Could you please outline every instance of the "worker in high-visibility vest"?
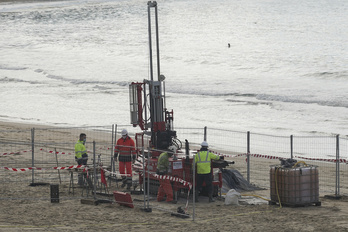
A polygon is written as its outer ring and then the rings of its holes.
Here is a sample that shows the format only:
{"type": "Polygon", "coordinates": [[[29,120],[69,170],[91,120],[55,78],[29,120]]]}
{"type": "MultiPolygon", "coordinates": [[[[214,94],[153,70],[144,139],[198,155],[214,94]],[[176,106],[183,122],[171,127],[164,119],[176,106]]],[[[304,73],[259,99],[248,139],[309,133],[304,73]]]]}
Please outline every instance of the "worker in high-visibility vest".
{"type": "MultiPolygon", "coordinates": [[[[85,146],[86,140],[86,135],[85,133],[81,133],[78,141],[75,145],[75,159],[78,165],[87,165],[88,157],[87,151],[85,146]]],[[[83,175],[80,171],[78,174],[78,185],[82,186],[83,184],[83,175]]]]}
{"type": "Polygon", "coordinates": [[[86,138],[86,134],[82,133],[81,133],[78,141],[75,145],[75,159],[79,166],[80,165],[86,165],[87,163],[88,158],[87,151],[85,146],[86,138]]]}
{"type": "Polygon", "coordinates": [[[129,191],[132,185],[132,163],[134,163],[136,156],[135,144],[133,140],[133,139],[128,136],[128,131],[124,128],[121,133],[122,137],[118,140],[116,145],[115,150],[114,158],[117,159],[118,156],[119,162],[119,171],[121,175],[122,181],[122,186],[121,184],[122,189],[126,184],[129,191]]]}
{"type": "Polygon", "coordinates": [[[169,162],[169,158],[173,156],[174,153],[176,153],[176,148],[177,147],[173,146],[168,147],[169,151],[161,153],[158,159],[157,166],[156,174],[160,175],[159,180],[160,185],[158,191],[157,197],[157,201],[162,201],[166,194],[166,202],[178,203],[173,199],[173,191],[171,183],[169,179],[161,177],[162,175],[166,175],[168,174],[169,162]]]}
{"type": "Polygon", "coordinates": [[[215,200],[212,195],[213,195],[213,187],[212,183],[213,177],[211,171],[211,160],[219,160],[220,158],[219,156],[209,152],[208,147],[208,143],[204,140],[201,144],[201,148],[199,152],[196,154],[195,158],[195,162],[192,163],[197,165],[196,166],[197,176],[197,181],[195,195],[195,201],[198,202],[198,196],[203,184],[204,181],[206,185],[206,187],[208,192],[209,202],[214,202],[215,200]]]}

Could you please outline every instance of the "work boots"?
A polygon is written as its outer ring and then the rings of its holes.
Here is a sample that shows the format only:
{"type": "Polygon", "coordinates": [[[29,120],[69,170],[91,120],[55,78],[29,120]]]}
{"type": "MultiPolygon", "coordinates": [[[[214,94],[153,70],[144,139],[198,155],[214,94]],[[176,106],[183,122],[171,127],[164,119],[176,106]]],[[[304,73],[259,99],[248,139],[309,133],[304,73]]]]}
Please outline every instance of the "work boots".
{"type": "Polygon", "coordinates": [[[124,188],[126,185],[126,178],[124,177],[122,177],[122,183],[121,188],[124,188]]]}
{"type": "Polygon", "coordinates": [[[80,187],[84,186],[83,176],[80,172],[78,175],[78,186],[82,186],[80,187]]]}
{"type": "Polygon", "coordinates": [[[131,190],[132,184],[132,178],[126,178],[126,182],[125,182],[127,185],[127,190],[131,190]]]}
{"type": "Polygon", "coordinates": [[[199,202],[198,197],[199,195],[196,191],[195,196],[195,202],[199,202]]]}
{"type": "Polygon", "coordinates": [[[209,195],[209,202],[215,202],[215,199],[211,196],[213,195],[209,195]]]}

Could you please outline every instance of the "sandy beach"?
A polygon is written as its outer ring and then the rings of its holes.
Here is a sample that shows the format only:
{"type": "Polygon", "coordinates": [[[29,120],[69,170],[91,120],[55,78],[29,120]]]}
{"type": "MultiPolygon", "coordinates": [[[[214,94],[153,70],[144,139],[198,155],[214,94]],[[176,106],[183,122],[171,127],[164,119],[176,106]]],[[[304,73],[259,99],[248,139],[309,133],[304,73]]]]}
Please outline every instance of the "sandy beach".
{"type": "MultiPolygon", "coordinates": [[[[174,231],[242,231],[263,232],[268,231],[335,232],[348,231],[348,196],[327,197],[335,191],[335,162],[307,161],[319,167],[319,176],[326,178],[319,185],[319,204],[290,206],[270,203],[270,166],[280,164],[278,159],[255,158],[251,164],[252,174],[251,182],[262,190],[240,192],[239,204],[226,205],[223,196],[210,204],[207,197],[201,196],[199,203],[193,203],[192,197],[180,196],[177,203],[157,202],[155,194],[146,199],[151,210],[144,210],[144,195],[131,193],[134,209],[118,204],[112,195],[113,191],[128,192],[113,180],[108,181],[108,194],[98,196],[99,202],[92,198],[92,190],[72,186],[72,178],[76,182],[78,169],[55,169],[51,167],[68,167],[76,164],[74,157],[74,146],[80,132],[87,132],[87,148],[92,162],[93,141],[98,143],[97,152],[107,166],[113,155],[110,132],[103,128],[53,129],[49,126],[10,122],[10,120],[40,122],[55,125],[74,125],[80,115],[92,115],[81,120],[84,125],[97,124],[94,120],[105,122],[116,120],[122,113],[121,100],[127,98],[125,108],[129,116],[127,78],[140,80],[148,73],[146,60],[142,61],[143,45],[147,34],[134,33],[145,28],[146,0],[138,9],[133,2],[115,1],[110,4],[80,0],[76,5],[61,4],[56,0],[0,0],[4,10],[2,40],[14,43],[3,43],[1,66],[4,104],[0,119],[0,231],[149,231],[153,232],[174,231]],[[52,185],[59,186],[59,202],[51,202],[51,189],[52,185]],[[172,216],[180,208],[185,208],[187,203],[187,218],[172,216]],[[31,186],[33,172],[40,182],[31,186]],[[31,145],[33,128],[37,145],[31,145]],[[37,159],[35,165],[31,156],[35,153],[37,159]],[[30,167],[38,167],[43,169],[33,171],[30,167]],[[36,1],[34,8],[26,7],[36,1]],[[46,6],[39,6],[44,2],[51,2],[46,6]],[[54,1],[60,6],[56,11],[54,1]],[[66,115],[66,120],[59,120],[66,115]]],[[[300,5],[291,1],[280,3],[266,1],[231,4],[227,1],[217,2],[189,2],[161,1],[167,4],[163,10],[168,17],[161,17],[161,43],[163,38],[164,51],[163,70],[168,78],[168,90],[172,79],[176,78],[168,97],[175,105],[188,107],[176,111],[179,119],[195,127],[197,123],[234,128],[263,129],[253,141],[272,130],[278,133],[305,132],[316,137],[334,129],[346,134],[346,91],[344,87],[347,74],[345,59],[346,38],[344,33],[345,11],[342,2],[306,2],[300,5]]],[[[306,137],[300,145],[325,150],[335,160],[335,140],[331,138],[312,143],[306,137]]],[[[227,168],[238,170],[243,176],[247,176],[244,140],[242,155],[225,159],[236,163],[227,168]]],[[[341,192],[348,193],[347,164],[341,163],[341,192]]],[[[273,148],[266,143],[261,145],[272,155],[272,149],[289,148],[287,139],[286,144],[273,148]]],[[[221,141],[224,145],[233,143],[239,134],[221,141]]],[[[224,154],[228,146],[217,151],[224,154]]],[[[320,158],[320,152],[310,155],[320,158]]],[[[241,154],[235,150],[229,154],[241,154]]]]}
{"type": "MultiPolygon", "coordinates": [[[[180,218],[172,216],[170,212],[175,212],[178,206],[185,207],[186,199],[181,197],[176,205],[156,201],[155,195],[150,198],[150,206],[153,212],[143,212],[142,195],[132,195],[135,207],[131,208],[120,206],[111,198],[112,203],[104,203],[96,205],[82,204],[77,190],[76,195],[72,196],[68,194],[69,183],[65,182],[59,186],[59,193],[61,198],[59,203],[51,203],[49,196],[50,192],[49,186],[39,186],[33,187],[26,184],[15,182],[21,173],[0,169],[2,180],[1,184],[2,188],[0,204],[0,231],[108,231],[186,231],[311,231],[348,231],[348,224],[345,217],[348,213],[348,197],[343,197],[339,200],[330,199],[320,196],[321,206],[289,207],[265,204],[253,205],[248,204],[230,205],[225,205],[223,198],[210,204],[204,196],[196,205],[194,222],[192,216],[192,201],[188,207],[189,218],[180,218]],[[8,200],[8,195],[20,193],[24,196],[30,192],[30,196],[37,196],[37,199],[14,199],[8,200]]],[[[6,122],[0,122],[0,131],[9,130],[15,131],[29,129],[35,125],[6,122]]],[[[270,189],[246,192],[240,194],[256,195],[266,199],[270,199],[270,189]]],[[[17,140],[21,140],[21,133],[16,133],[17,140]]],[[[260,160],[269,166],[271,161],[260,160]]],[[[265,183],[269,182],[268,175],[265,179],[265,183]]],[[[239,169],[237,163],[233,168],[239,169]]],[[[2,134],[1,139],[5,139],[2,134]]]]}

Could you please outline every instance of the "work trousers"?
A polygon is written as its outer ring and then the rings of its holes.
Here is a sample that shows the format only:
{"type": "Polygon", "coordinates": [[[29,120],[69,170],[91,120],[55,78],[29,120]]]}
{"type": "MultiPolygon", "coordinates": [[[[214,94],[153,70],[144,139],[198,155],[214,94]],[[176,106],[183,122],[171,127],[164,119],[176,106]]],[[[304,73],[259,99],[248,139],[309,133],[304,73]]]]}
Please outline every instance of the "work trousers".
{"type": "Polygon", "coordinates": [[[122,176],[123,173],[123,175],[127,173],[127,176],[132,177],[132,162],[119,162],[119,171],[122,176]]]}
{"type": "Polygon", "coordinates": [[[167,195],[166,201],[169,202],[173,201],[173,191],[172,186],[170,180],[166,179],[161,179],[159,180],[160,184],[158,191],[157,197],[157,201],[162,201],[165,195],[167,195]]]}
{"type": "Polygon", "coordinates": [[[75,159],[79,166],[80,165],[87,165],[88,157],[88,155],[87,154],[83,154],[81,158],[76,158],[76,157],[75,155],[75,159]]]}
{"type": "Polygon", "coordinates": [[[120,160],[119,165],[119,171],[122,177],[123,182],[129,185],[132,185],[132,162],[121,162],[120,160]]]}
{"type": "Polygon", "coordinates": [[[213,191],[212,178],[212,174],[210,173],[206,174],[197,174],[197,179],[196,192],[196,196],[198,196],[199,191],[203,190],[202,189],[202,186],[204,182],[205,182],[209,198],[210,197],[212,197],[213,191]]]}

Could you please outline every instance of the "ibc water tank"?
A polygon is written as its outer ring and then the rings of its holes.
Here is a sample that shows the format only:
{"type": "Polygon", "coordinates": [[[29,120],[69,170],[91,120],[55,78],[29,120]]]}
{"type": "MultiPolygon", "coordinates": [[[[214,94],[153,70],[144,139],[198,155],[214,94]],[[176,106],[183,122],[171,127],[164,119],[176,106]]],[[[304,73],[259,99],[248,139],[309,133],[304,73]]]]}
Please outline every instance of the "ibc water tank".
{"type": "Polygon", "coordinates": [[[299,205],[312,205],[310,204],[320,205],[319,198],[319,178],[317,166],[306,166],[300,167],[290,168],[279,166],[270,166],[270,191],[271,203],[280,203],[284,205],[294,206],[299,205]]]}

